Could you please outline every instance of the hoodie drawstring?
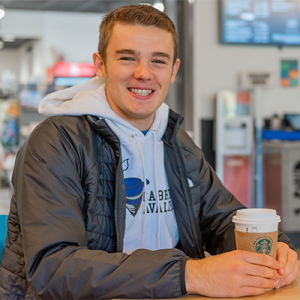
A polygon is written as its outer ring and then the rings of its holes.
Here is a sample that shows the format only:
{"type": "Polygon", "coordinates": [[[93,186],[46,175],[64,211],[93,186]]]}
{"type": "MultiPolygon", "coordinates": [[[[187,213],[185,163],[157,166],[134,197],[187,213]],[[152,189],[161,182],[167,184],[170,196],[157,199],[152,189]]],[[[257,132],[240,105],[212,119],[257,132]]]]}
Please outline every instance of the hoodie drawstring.
{"type": "Polygon", "coordinates": [[[143,175],[144,191],[142,201],[142,210],[143,214],[142,229],[142,235],[141,240],[143,243],[144,239],[144,234],[145,226],[147,211],[146,212],[147,207],[146,203],[145,203],[147,199],[146,200],[147,186],[147,182],[145,168],[145,162],[143,152],[141,148],[141,146],[136,137],[138,135],[136,134],[132,135],[132,136],[135,140],[138,146],[141,158],[142,163],[143,175]]]}
{"type": "Polygon", "coordinates": [[[151,131],[153,135],[153,151],[154,169],[154,178],[155,186],[156,198],[156,202],[158,211],[158,215],[157,232],[156,236],[157,242],[157,248],[160,249],[160,215],[161,217],[160,208],[159,197],[157,187],[158,187],[157,183],[156,164],[156,131],[157,130],[153,129],[151,131]]]}

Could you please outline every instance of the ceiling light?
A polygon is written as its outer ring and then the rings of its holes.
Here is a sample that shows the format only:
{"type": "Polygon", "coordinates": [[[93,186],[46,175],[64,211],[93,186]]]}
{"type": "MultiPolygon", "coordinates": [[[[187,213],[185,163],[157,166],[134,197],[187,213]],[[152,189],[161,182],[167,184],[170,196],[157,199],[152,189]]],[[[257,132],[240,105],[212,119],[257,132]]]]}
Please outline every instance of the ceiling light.
{"type": "Polygon", "coordinates": [[[164,10],[164,4],[161,2],[155,2],[153,5],[153,7],[163,12],[164,10]]]}
{"type": "Polygon", "coordinates": [[[3,6],[0,6],[0,19],[2,19],[3,18],[5,14],[5,10],[3,6]]]}
{"type": "Polygon", "coordinates": [[[16,36],[13,34],[3,34],[2,36],[2,40],[5,42],[14,42],[16,40],[16,36]]]}
{"type": "Polygon", "coordinates": [[[4,48],[4,42],[2,41],[0,41],[0,49],[4,48]]]}

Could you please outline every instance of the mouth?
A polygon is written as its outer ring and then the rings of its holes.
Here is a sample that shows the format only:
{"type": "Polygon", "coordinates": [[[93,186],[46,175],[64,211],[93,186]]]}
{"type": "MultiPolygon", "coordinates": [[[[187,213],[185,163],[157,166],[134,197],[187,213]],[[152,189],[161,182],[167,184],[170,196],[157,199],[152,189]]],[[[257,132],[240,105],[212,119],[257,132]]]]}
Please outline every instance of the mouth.
{"type": "Polygon", "coordinates": [[[128,88],[129,91],[139,96],[145,96],[145,97],[150,95],[150,94],[154,93],[154,90],[148,89],[140,89],[132,88],[128,88]]]}

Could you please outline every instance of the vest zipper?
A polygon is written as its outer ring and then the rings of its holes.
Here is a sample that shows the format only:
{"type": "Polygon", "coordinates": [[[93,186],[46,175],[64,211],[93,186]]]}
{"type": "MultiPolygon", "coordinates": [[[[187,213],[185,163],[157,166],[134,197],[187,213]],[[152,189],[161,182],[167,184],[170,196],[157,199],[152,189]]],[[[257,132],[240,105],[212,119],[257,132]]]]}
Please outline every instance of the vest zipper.
{"type": "MultiPolygon", "coordinates": [[[[119,206],[118,200],[118,198],[120,202],[119,191],[119,184],[120,178],[119,174],[120,166],[122,166],[121,149],[120,145],[120,141],[118,137],[111,128],[106,121],[106,120],[103,119],[103,121],[111,132],[115,137],[117,141],[117,147],[119,152],[119,156],[117,159],[116,177],[114,191],[115,189],[114,206],[114,224],[116,235],[116,251],[118,252],[122,252],[123,245],[121,246],[120,247],[120,242],[119,223],[118,212],[117,210],[119,206]]],[[[121,171],[123,172],[122,168],[121,171]]]]}
{"type": "Polygon", "coordinates": [[[118,184],[117,184],[119,180],[117,174],[118,176],[118,171],[120,167],[120,159],[117,166],[116,178],[115,185],[115,189],[114,210],[114,220],[116,235],[116,250],[117,252],[121,252],[121,249],[119,249],[120,242],[119,235],[119,231],[118,229],[119,227],[117,215],[118,215],[117,210],[117,199],[120,198],[116,195],[118,195],[118,184]]]}
{"type": "Polygon", "coordinates": [[[186,202],[188,206],[188,211],[194,221],[191,225],[192,227],[192,231],[195,242],[197,246],[198,253],[200,258],[204,258],[205,257],[203,249],[203,243],[200,230],[198,225],[196,213],[192,199],[190,190],[188,186],[187,177],[185,170],[184,164],[182,159],[180,150],[176,140],[176,137],[179,130],[179,125],[177,122],[174,132],[174,146],[173,146],[176,159],[179,167],[179,171],[183,186],[183,190],[186,200],[186,202]]]}

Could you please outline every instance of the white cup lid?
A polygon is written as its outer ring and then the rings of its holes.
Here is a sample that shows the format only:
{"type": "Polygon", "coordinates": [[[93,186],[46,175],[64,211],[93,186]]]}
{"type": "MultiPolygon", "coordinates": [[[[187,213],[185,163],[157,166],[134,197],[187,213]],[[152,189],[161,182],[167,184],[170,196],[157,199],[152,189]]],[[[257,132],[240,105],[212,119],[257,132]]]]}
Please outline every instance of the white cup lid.
{"type": "Polygon", "coordinates": [[[282,220],[279,218],[281,217],[276,214],[276,210],[270,209],[264,209],[255,208],[251,209],[244,209],[238,210],[236,216],[234,216],[232,221],[235,223],[244,224],[261,224],[278,223],[282,220]]]}

